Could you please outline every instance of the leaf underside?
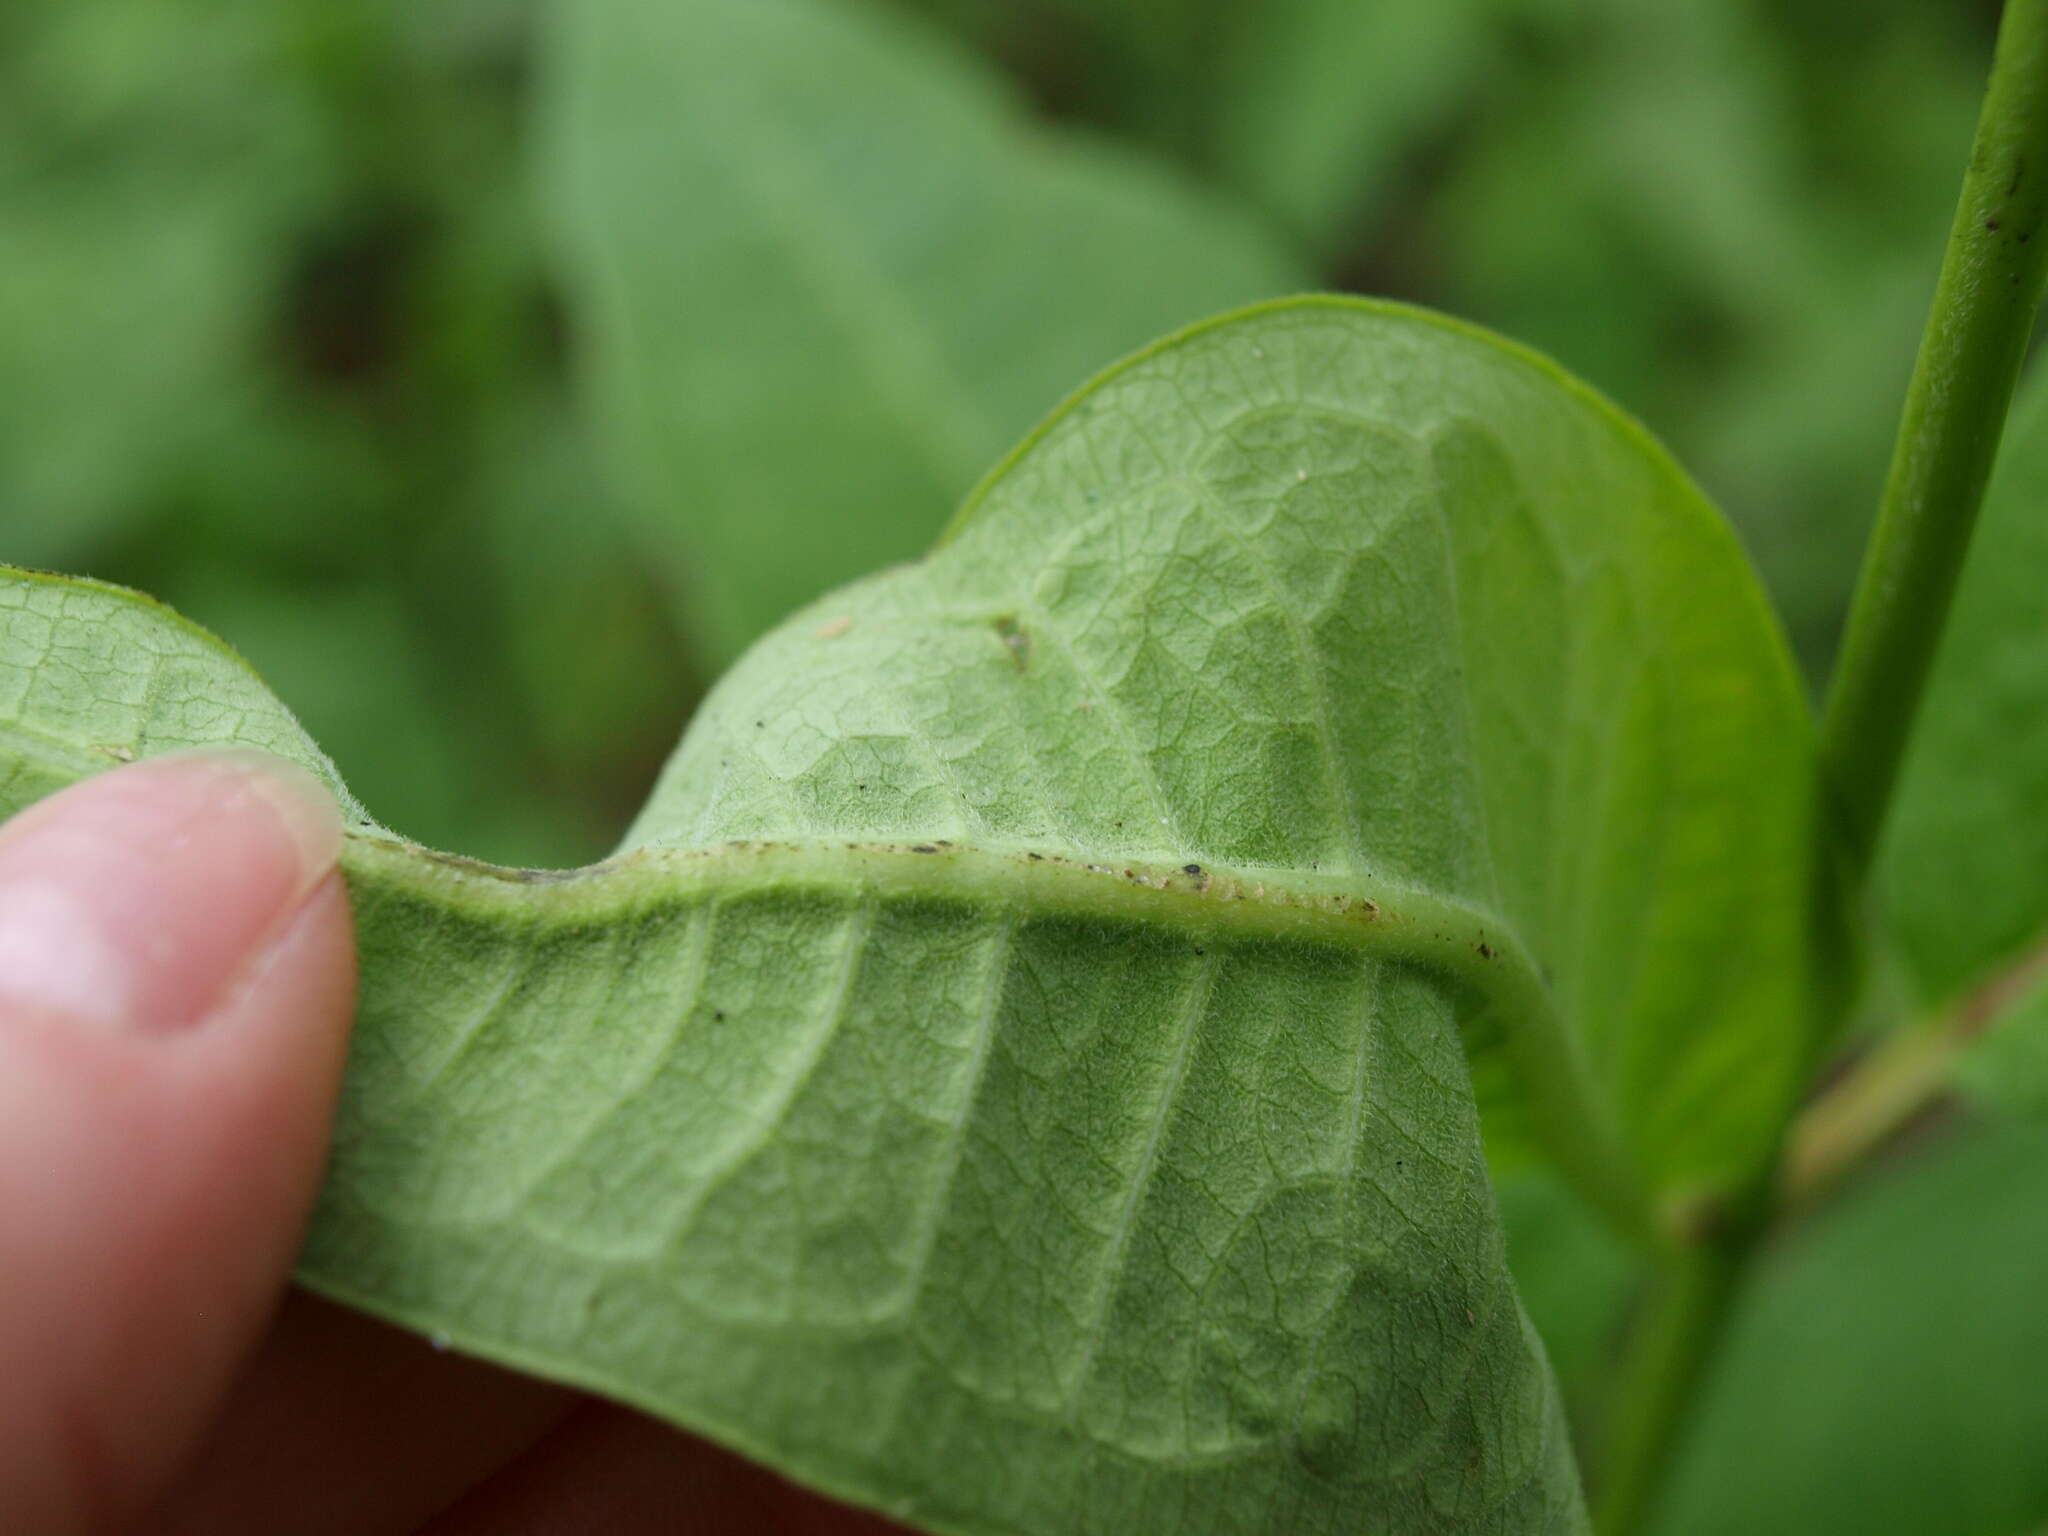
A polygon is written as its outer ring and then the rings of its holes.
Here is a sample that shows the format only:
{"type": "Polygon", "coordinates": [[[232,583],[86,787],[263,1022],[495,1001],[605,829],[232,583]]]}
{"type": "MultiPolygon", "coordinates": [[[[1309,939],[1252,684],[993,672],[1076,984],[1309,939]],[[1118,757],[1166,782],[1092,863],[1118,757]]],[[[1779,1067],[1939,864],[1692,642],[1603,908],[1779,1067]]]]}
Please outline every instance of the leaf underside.
{"type": "MultiPolygon", "coordinates": [[[[1567,1531],[1584,1524],[1555,1388],[1506,1274],[1466,1064],[1498,1083],[1519,997],[1560,1015],[1627,1155],[1656,1192],[1740,1179],[1754,1167],[1791,1087],[1804,972],[1811,729],[1780,642],[1728,531],[1641,431],[1540,361],[1466,328],[1395,307],[1308,299],[1248,312],[1173,337],[1078,394],[985,484],[932,557],[832,594],[759,644],[710,697],[618,857],[584,872],[499,871],[417,849],[364,822],[349,851],[365,988],[333,1172],[302,1264],[309,1283],[489,1356],[624,1397],[846,1496],[949,1533],[1567,1531]]],[[[19,574],[0,588],[0,810],[128,754],[243,740],[334,771],[234,659],[159,608],[112,588],[19,574]]],[[[1511,1083],[1488,1135],[1514,1139],[1511,1083]]]]}

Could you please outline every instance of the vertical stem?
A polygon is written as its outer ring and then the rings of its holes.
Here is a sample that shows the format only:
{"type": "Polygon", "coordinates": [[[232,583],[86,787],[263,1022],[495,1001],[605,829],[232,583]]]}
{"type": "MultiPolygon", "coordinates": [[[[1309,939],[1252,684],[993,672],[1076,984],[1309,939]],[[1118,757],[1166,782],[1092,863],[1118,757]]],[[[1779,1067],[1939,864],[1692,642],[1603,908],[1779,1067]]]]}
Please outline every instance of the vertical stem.
{"type": "Polygon", "coordinates": [[[1655,1281],[1645,1312],[1634,1323],[1609,1404],[1601,1479],[1595,1489],[1595,1529],[1599,1536],[1625,1536],[1647,1527],[1698,1384],[1722,1332],[1753,1240],[1746,1236],[1741,1242],[1688,1249],[1671,1255],[1655,1281]]]}
{"type": "Polygon", "coordinates": [[[1780,1170],[1780,1201],[1794,1213],[1826,1196],[1841,1179],[1920,1115],[1953,1083],[1953,1069],[1967,1039],[1950,1027],[1914,1021],[1879,1041],[1832,1090],[1813,1100],[1796,1122],[1780,1170]]]}
{"type": "Polygon", "coordinates": [[[1981,501],[2048,267],[2048,0],[2007,0],[1990,81],[1927,326],[1912,378],[1876,528],[1866,554],[1827,704],[1820,749],[1856,885],[1870,861],[1981,501]]]}
{"type": "MultiPolygon", "coordinates": [[[[1851,891],[1859,889],[1873,853],[1980,504],[2048,272],[2048,0],[2007,0],[1983,110],[1905,407],[1878,521],[1864,561],[1827,704],[1821,743],[1822,769],[1838,823],[1829,830],[1847,856],[1851,891]]],[[[1719,1343],[1777,1192],[1775,1170],[1746,1192],[1717,1230],[1680,1234],[1662,1257],[1646,1309],[1630,1335],[1608,1411],[1609,1436],[1596,1493],[1596,1527],[1601,1536],[1634,1536],[1652,1521],[1699,1382],[1719,1343]]]]}

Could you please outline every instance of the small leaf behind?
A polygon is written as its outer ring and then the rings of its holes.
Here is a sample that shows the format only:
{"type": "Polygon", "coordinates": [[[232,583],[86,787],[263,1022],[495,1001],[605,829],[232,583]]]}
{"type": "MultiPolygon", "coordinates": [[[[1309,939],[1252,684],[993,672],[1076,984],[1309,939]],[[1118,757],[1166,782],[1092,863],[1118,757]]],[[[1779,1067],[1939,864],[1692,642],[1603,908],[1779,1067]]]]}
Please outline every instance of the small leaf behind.
{"type": "Polygon", "coordinates": [[[560,66],[553,82],[550,187],[559,210],[594,404],[648,545],[686,583],[691,630],[717,664],[829,587],[922,551],[984,468],[1084,375],[1161,332],[1221,308],[1308,287],[1310,277],[1256,221],[1111,143],[1030,123],[996,78],[934,34],[883,8],[815,0],[580,0],[560,7],[560,66]]]}
{"type": "Polygon", "coordinates": [[[1980,1536],[2038,1530],[2048,1519],[2048,1472],[2040,1452],[2048,1437],[2048,1315],[2039,1302],[2048,1284],[2048,1129],[2007,1123],[1965,1126],[1959,1135],[1894,1168],[1878,1169],[1836,1209],[1771,1253],[1744,1302],[1699,1407],[1696,1426],[1676,1467],[1658,1536],[1721,1536],[1732,1531],[1798,1531],[1804,1536],[1980,1536]]]}

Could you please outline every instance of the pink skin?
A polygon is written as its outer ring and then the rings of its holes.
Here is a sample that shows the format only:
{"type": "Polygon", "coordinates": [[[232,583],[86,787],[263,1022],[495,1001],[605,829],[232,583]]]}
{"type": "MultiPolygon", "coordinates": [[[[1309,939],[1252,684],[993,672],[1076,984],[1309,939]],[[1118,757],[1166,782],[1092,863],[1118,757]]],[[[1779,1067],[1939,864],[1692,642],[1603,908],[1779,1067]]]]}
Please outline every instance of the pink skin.
{"type": "Polygon", "coordinates": [[[307,773],[262,754],[207,752],[155,758],[73,786],[0,827],[0,1378],[0,1530],[58,1536],[100,1531],[349,1533],[674,1532],[854,1536],[892,1528],[813,1499],[716,1451],[624,1411],[454,1355],[304,1295],[285,1296],[289,1271],[321,1175],[354,1003],[355,963],[348,898],[335,866],[343,833],[333,801],[307,773]]]}

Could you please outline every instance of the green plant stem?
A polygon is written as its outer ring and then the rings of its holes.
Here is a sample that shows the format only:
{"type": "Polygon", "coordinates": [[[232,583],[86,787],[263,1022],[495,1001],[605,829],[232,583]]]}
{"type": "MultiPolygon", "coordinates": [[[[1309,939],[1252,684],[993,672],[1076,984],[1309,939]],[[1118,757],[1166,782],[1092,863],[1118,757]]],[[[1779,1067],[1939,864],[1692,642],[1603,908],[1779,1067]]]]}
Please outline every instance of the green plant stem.
{"type": "Polygon", "coordinates": [[[1718,1341],[1759,1239],[1771,1219],[1808,1210],[1951,1089],[1955,1063],[1969,1046],[2048,974],[2048,934],[2014,963],[1953,1004],[1940,1018],[1898,1031],[1879,1043],[1848,1075],[1815,1100],[1790,1128],[1776,1163],[1775,1187],[1765,1183],[1699,1233],[1676,1233],[1677,1246],[1665,1252],[1644,1312],[1631,1330],[1609,1404],[1611,1429],[1595,1513],[1600,1536],[1624,1536],[1647,1525],[1697,1385],[1718,1341]]]}
{"type": "Polygon", "coordinates": [[[1794,1213],[1814,1206],[1950,1089],[1955,1064],[1967,1041],[1947,1027],[1915,1025],[1900,1029],[1876,1045],[1837,1086],[1815,1100],[1796,1123],[1780,1172],[1780,1200],[1784,1209],[1794,1213]]]}
{"type": "Polygon", "coordinates": [[[1780,1207],[1794,1213],[1814,1205],[1953,1090],[1956,1067],[1974,1043],[2003,1022],[2048,976],[2048,934],[2044,934],[2008,965],[1979,984],[1935,1018],[1919,1021],[1882,1039],[1836,1083],[1812,1101],[1796,1123],[1780,1171],[1780,1207]]]}
{"type": "Polygon", "coordinates": [[[2048,0],[2007,0],[1988,89],[1926,329],[1911,380],[1878,521],[1863,563],[1825,714],[1820,749],[1856,889],[1870,862],[1983,495],[2048,268],[2048,0]]]}
{"type": "Polygon", "coordinates": [[[1623,1536],[1643,1528],[1652,1513],[1699,1382],[1719,1340],[1754,1243],[1754,1227],[1747,1227],[1737,1236],[1669,1252],[1630,1335],[1608,1403],[1607,1440],[1595,1497],[1595,1528],[1599,1536],[1623,1536]]]}
{"type": "MultiPolygon", "coordinates": [[[[2008,0],[1973,148],[1906,403],[1875,531],[1863,563],[1821,730],[1822,773],[1833,802],[1827,861],[1846,860],[1850,900],[1859,899],[1989,476],[2048,272],[2048,0],[2008,0]]],[[[1716,1352],[1761,1235],[1776,1211],[1781,1175],[1776,1166],[1794,1146],[1788,1129],[1770,1171],[1718,1218],[1673,1235],[1623,1353],[1608,1404],[1606,1445],[1596,1489],[1595,1526],[1601,1536],[1632,1536],[1651,1522],[1704,1372],[1716,1352]]],[[[1894,1095],[1886,1095],[1872,1124],[1892,1122],[1894,1095]]]]}

